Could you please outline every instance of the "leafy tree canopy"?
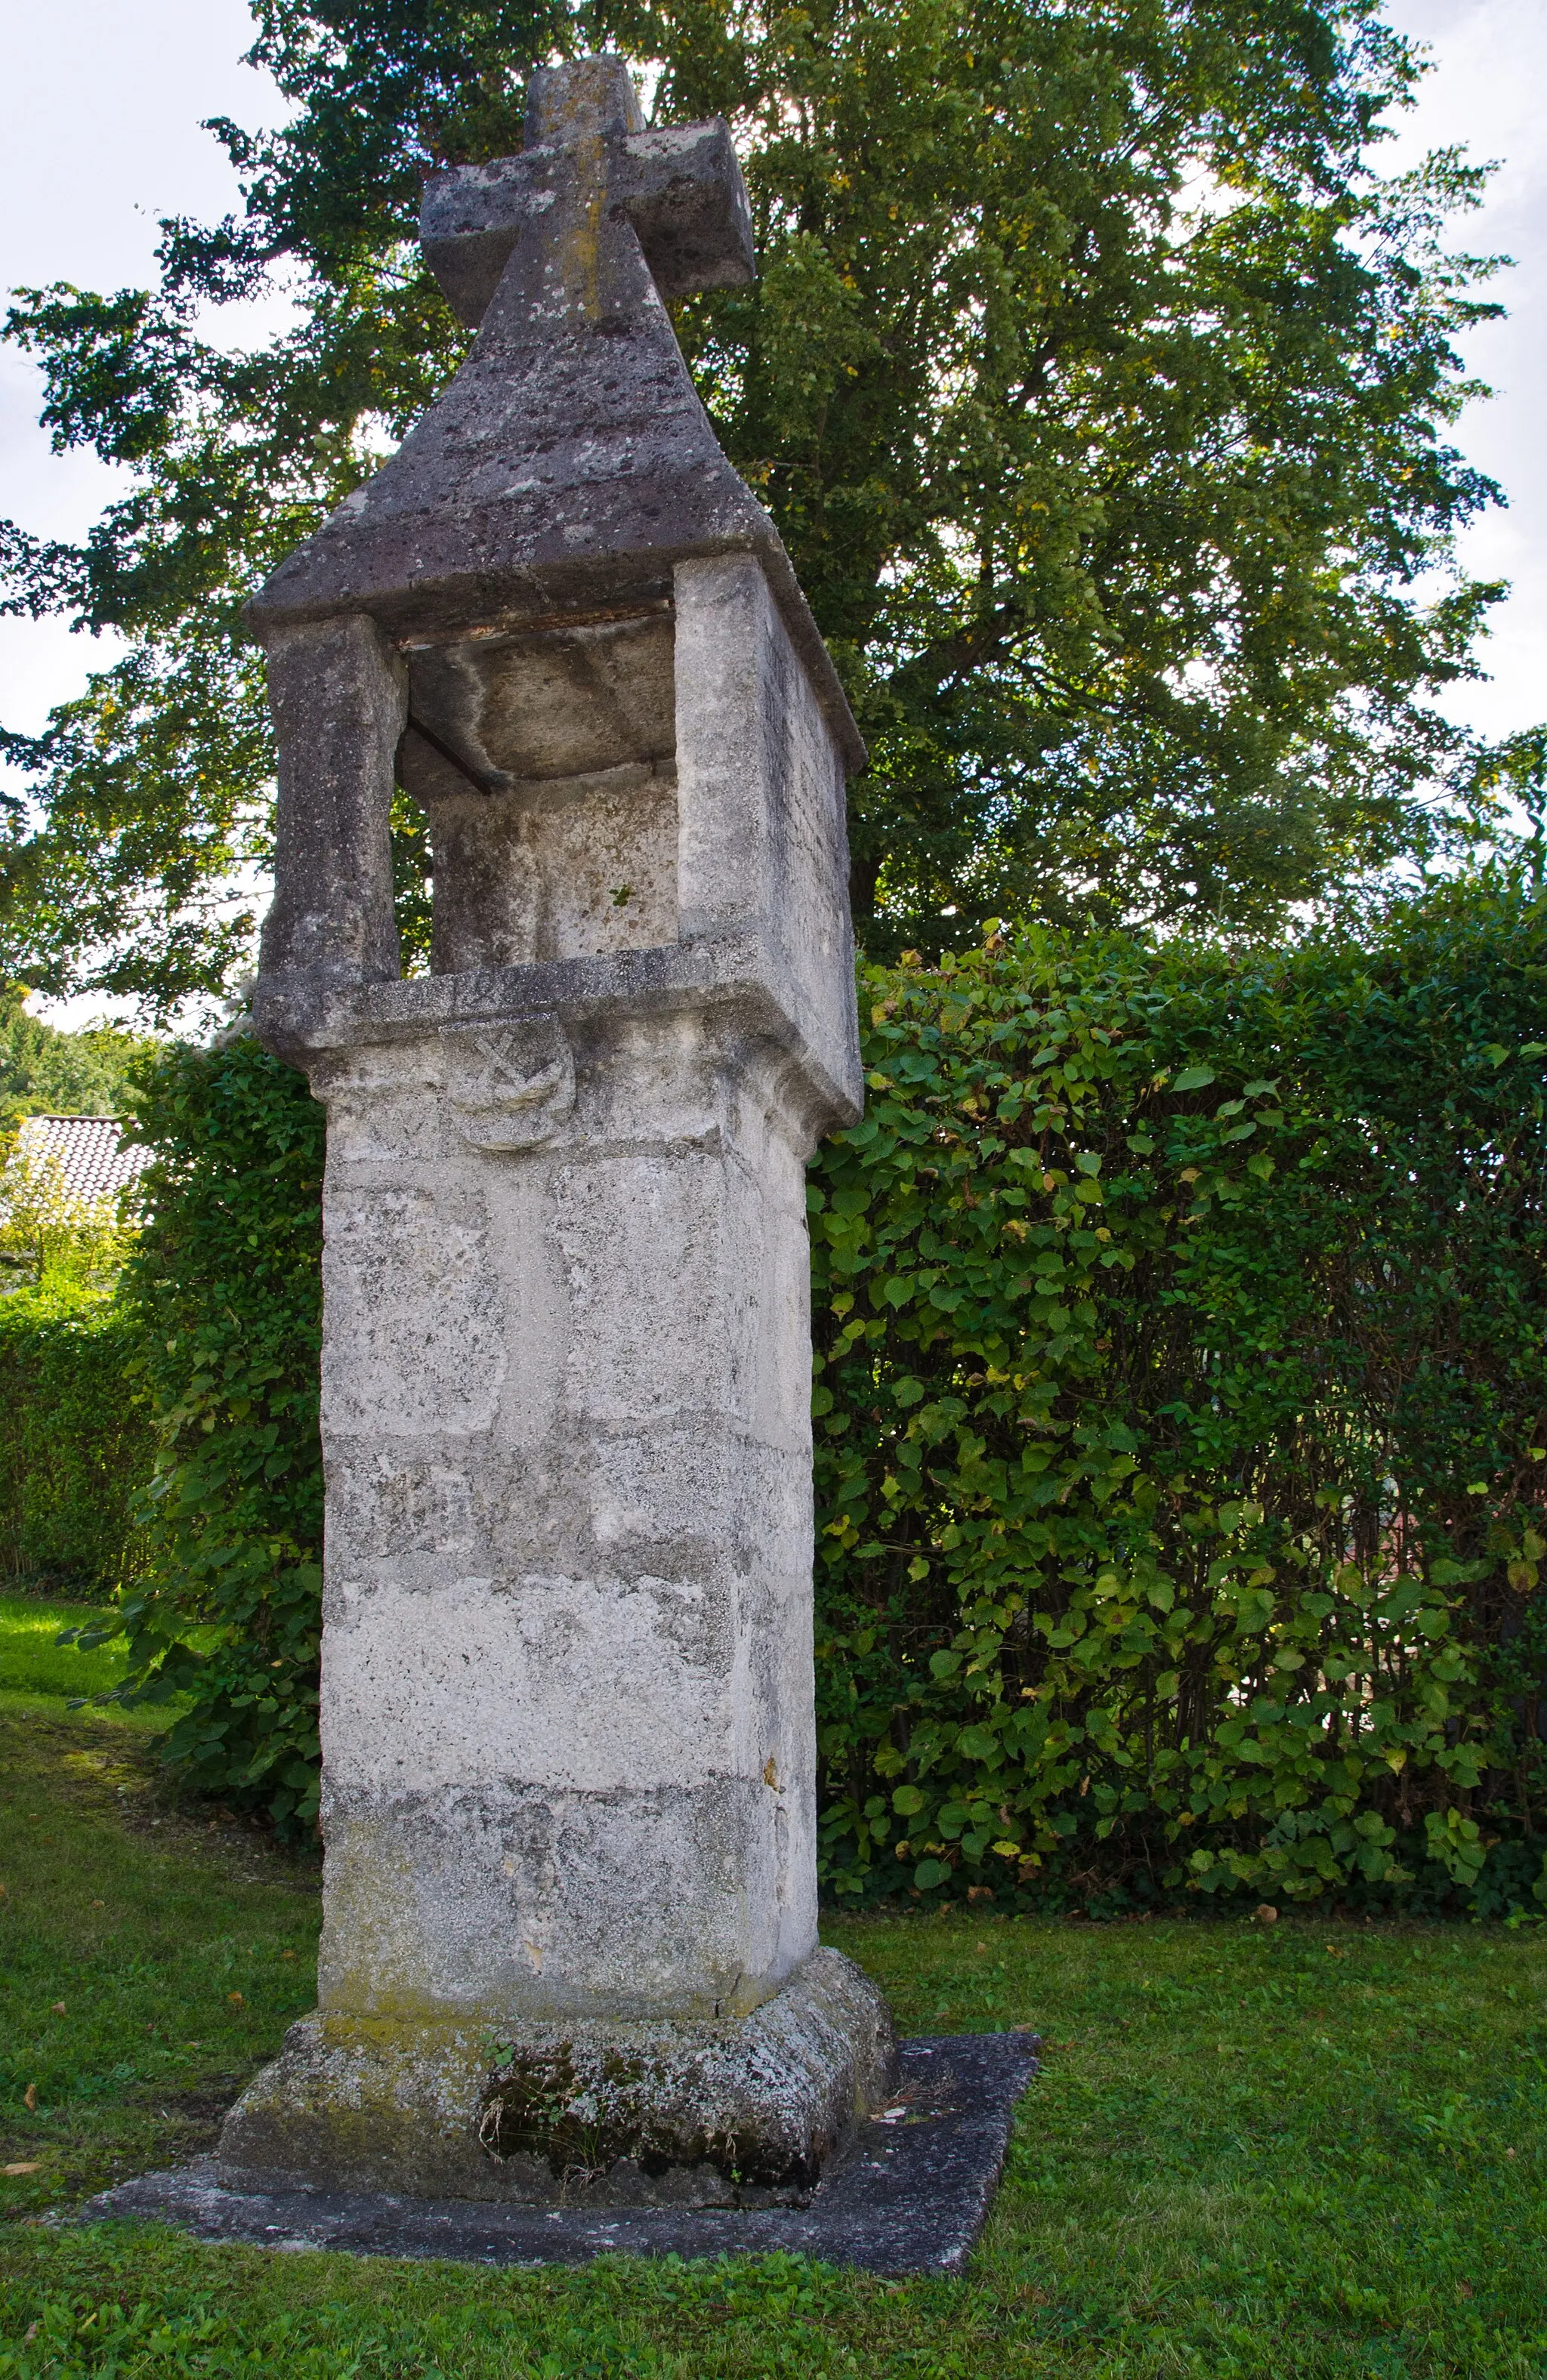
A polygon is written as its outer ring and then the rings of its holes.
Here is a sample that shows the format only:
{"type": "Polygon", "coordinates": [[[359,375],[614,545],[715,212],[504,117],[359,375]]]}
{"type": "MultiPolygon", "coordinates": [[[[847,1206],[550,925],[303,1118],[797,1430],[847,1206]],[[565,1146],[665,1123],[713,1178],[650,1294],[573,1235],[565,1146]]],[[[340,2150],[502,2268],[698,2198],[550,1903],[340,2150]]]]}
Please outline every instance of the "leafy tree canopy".
{"type": "MultiPolygon", "coordinates": [[[[762,266],[755,289],[693,299],[677,315],[682,340],[725,446],[776,518],[850,689],[874,762],[852,791],[856,917],[872,953],[968,942],[987,913],[1163,925],[1185,916],[1257,932],[1404,859],[1431,860],[1482,834],[1532,747],[1484,752],[1441,718],[1437,699],[1469,674],[1492,587],[1454,567],[1453,533],[1498,492],[1460,460],[1448,431],[1468,393],[1455,337],[1494,309],[1477,294],[1491,261],[1444,251],[1446,216],[1476,200],[1480,176],[1453,152],[1383,181],[1370,157],[1421,67],[1370,0],[838,0],[776,11],[716,0],[258,0],[255,50],[295,110],[276,133],[214,125],[243,180],[245,212],[217,227],[167,222],[157,290],[19,292],[8,334],[43,365],[53,437],[130,468],[134,481],[79,550],[4,531],[11,607],[120,631],[129,649],[35,739],[6,738],[37,787],[0,855],[0,962],[43,985],[137,991],[153,1010],[218,984],[250,943],[251,916],[232,887],[266,849],[270,759],[257,660],[238,631],[243,596],[408,427],[465,346],[413,243],[422,173],[517,148],[527,61],[612,44],[640,66],[660,121],[725,113],[746,160],[762,266]],[[249,350],[222,338],[219,307],[277,288],[297,300],[289,328],[249,350]]],[[[423,832],[405,814],[403,885],[422,906],[423,832]]]]}
{"type": "Polygon", "coordinates": [[[155,1047],[149,1039],[110,1027],[65,1032],[29,1014],[21,989],[0,985],[0,1135],[20,1114],[119,1114],[128,1103],[131,1072],[155,1047]]]}

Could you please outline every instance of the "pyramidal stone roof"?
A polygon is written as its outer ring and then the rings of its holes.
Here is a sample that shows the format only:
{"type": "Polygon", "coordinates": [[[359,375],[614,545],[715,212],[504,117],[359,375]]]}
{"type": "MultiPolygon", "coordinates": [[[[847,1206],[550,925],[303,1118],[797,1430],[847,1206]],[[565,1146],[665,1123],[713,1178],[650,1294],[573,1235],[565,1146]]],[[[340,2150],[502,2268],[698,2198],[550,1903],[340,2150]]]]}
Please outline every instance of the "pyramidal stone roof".
{"type": "Polygon", "coordinates": [[[626,63],[601,55],[532,73],[521,154],[430,176],[421,207],[421,245],[456,312],[478,333],[463,366],[383,468],[276,568],[248,609],[259,635],[343,612],[365,612],[391,637],[539,620],[668,595],[676,561],[739,550],[755,552],[851,770],[864,766],[866,750],[774,522],[725,455],[691,381],[664,300],[695,290],[745,285],[755,277],[750,210],[725,122],[645,130],[626,63]]]}
{"type": "Polygon", "coordinates": [[[109,1197],[138,1178],[149,1160],[146,1149],[123,1145],[123,1120],[113,1116],[46,1115],[22,1117],[12,1162],[35,1167],[52,1162],[57,1164],[64,1187],[72,1199],[91,1204],[109,1197]]]}

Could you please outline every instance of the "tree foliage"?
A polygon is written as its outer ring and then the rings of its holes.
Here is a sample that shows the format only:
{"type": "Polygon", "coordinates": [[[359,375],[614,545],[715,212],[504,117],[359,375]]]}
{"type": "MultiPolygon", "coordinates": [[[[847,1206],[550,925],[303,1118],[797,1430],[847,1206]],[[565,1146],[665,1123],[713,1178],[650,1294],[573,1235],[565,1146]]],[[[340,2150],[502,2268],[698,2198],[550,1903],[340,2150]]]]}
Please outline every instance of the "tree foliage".
{"type": "Polygon", "coordinates": [[[126,1369],[138,1349],[135,1320],[126,1306],[68,1269],[55,1268],[40,1280],[0,1297],[0,1569],[12,1577],[41,1583],[52,1590],[105,1599],[130,1590],[143,1565],[144,1548],[132,1516],[152,1454],[143,1410],[126,1394],[126,1369]]]}
{"type": "Polygon", "coordinates": [[[1356,1891],[1383,1900],[1444,1879],[1498,1909],[1542,1882],[1543,1556],[1547,1556],[1547,1029],[1541,895],[1483,880],[1396,910],[1370,948],[1331,938],[1277,955],[1031,930],[953,962],[865,972],[871,1111],[812,1169],[820,1556],[818,1655],[825,1875],[835,1890],[1159,1899],[1184,1888],[1297,1900],[1356,1891]]]}
{"type": "Polygon", "coordinates": [[[6,1291],[23,1286],[110,1292],[132,1245],[136,1229],[125,1197],[116,1191],[86,1197],[71,1188],[57,1155],[21,1145],[14,1147],[0,1175],[0,1264],[6,1291]]]}
{"type": "Polygon", "coordinates": [[[0,985],[0,1135],[23,1113],[116,1114],[124,1111],[130,1075],[154,1047],[148,1039],[111,1026],[70,1032],[62,1030],[30,1014],[20,987],[0,985]]]}
{"type": "MultiPolygon", "coordinates": [[[[1444,216],[1476,196],[1478,175],[1450,152],[1390,183],[1371,172],[1372,147],[1419,69],[1370,0],[908,0],[766,12],[723,0],[260,0],[256,50],[294,112],[277,133],[216,126],[244,180],[245,212],[220,226],[165,225],[156,291],[22,293],[9,334],[43,365],[53,436],[128,467],[135,482],[79,551],[6,532],[13,603],[127,635],[130,650],[35,738],[7,745],[35,772],[37,815],[15,819],[0,877],[0,958],[55,989],[94,982],[164,1006],[221,981],[251,935],[233,879],[266,851],[269,755],[255,660],[238,640],[240,600],[431,399],[465,345],[412,245],[421,173],[518,146],[526,61],[612,42],[648,70],[663,121],[725,112],[748,165],[762,267],[758,286],[681,308],[679,332],[725,444],[774,513],[846,678],[875,759],[854,796],[855,909],[871,952],[971,941],[985,913],[1261,928],[1403,857],[1432,856],[1480,830],[1529,753],[1484,754],[1442,721],[1435,698],[1468,673],[1491,589],[1449,569],[1452,533],[1494,493],[1448,443],[1466,389],[1453,341],[1483,312],[1480,261],[1443,254],[1444,216]],[[220,341],[218,306],[278,289],[297,301],[290,327],[248,353],[220,341]]],[[[405,895],[421,900],[423,856],[405,814],[405,895]]]]}

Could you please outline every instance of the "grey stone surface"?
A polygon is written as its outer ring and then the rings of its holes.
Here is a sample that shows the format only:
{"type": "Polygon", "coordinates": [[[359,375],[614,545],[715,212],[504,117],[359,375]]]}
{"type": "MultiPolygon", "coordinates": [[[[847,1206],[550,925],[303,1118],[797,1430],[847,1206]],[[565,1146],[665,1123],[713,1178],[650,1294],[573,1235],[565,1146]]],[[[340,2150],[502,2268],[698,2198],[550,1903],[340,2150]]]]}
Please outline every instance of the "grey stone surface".
{"type": "Polygon", "coordinates": [[[1004,2033],[903,2042],[893,2099],[853,2133],[845,2153],[801,2205],[776,2208],[643,2207],[601,2209],[584,2199],[551,2209],[359,2192],[301,2190],[231,2191],[221,2186],[212,2159],[124,2184],[91,2203],[88,2219],[130,2218],[167,2220],[206,2240],[514,2265],[585,2263],[602,2254],[708,2256],[782,2251],[892,2276],[961,2273],[979,2237],[1002,2166],[1017,2102],[1036,2070],[1035,2036],[1004,2033]]]}
{"type": "Polygon", "coordinates": [[[408,670],[403,661],[362,614],[347,614],[298,630],[276,630],[267,641],[268,687],[278,752],[275,836],[283,859],[261,941],[260,973],[304,974],[319,984],[392,980],[400,976],[400,956],[394,906],[389,821],[394,783],[394,756],[405,727],[408,670]]]}
{"type": "Polygon", "coordinates": [[[790,1982],[749,2015],[693,2022],[596,2020],[521,2025],[503,2043],[492,2028],[456,2022],[417,2026],[319,2014],[292,2027],[282,2052],[240,2098],[223,2129],[217,2172],[223,2186],[261,2191],[281,2172],[286,2182],[529,2204],[742,2205],[806,2198],[832,2154],[892,2089],[896,2059],[890,2018],[879,1993],[848,1960],[819,1949],[790,1982]]]}
{"type": "Polygon", "coordinates": [[[264,929],[254,1024],[327,1103],[322,1427],[327,1474],[321,1727],[325,1876],[318,2010],[228,2119],[222,2170],[479,2196],[552,2194],[590,2137],[601,2191],[666,2202],[802,2187],[888,2085],[885,2010],[859,1973],[816,1947],[807,1157],[862,1105],[847,883],[846,775],[863,757],[847,705],[771,527],[720,451],[689,382],[660,296],[750,275],[750,218],[724,124],[644,133],[622,64],[603,58],[536,74],[523,156],[432,179],[424,204],[426,251],[478,335],[465,366],[392,461],[274,575],[251,611],[268,649],[281,774],[275,901],[264,929]],[[389,820],[395,783],[422,804],[434,861],[432,974],[403,981],[393,921],[389,820]]]}

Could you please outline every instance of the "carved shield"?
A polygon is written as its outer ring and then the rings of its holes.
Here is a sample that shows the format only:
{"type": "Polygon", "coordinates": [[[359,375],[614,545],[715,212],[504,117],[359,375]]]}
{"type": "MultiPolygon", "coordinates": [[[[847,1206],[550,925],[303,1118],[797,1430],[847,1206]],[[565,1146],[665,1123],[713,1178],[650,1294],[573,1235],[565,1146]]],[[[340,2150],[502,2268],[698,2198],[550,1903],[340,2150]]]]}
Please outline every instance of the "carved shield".
{"type": "Polygon", "coordinates": [[[573,1052],[558,1019],[551,1014],[489,1026],[445,1028],[441,1038],[446,1054],[448,1090],[465,1138],[476,1148],[512,1151],[545,1142],[571,1112],[576,1099],[573,1052]]]}

